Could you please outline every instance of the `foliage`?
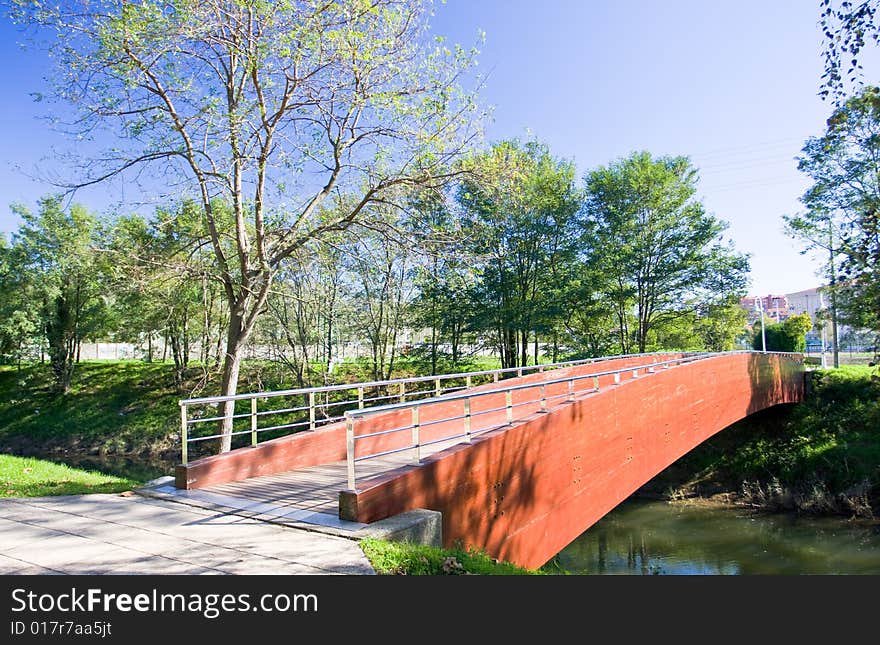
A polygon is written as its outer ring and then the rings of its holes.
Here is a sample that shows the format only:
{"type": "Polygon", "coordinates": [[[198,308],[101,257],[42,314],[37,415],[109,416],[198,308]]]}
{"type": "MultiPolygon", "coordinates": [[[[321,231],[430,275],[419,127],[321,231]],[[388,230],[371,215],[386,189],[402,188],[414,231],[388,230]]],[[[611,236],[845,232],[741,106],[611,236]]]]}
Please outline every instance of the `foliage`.
{"type": "Polygon", "coordinates": [[[512,564],[495,560],[486,554],[472,549],[445,549],[405,542],[392,542],[369,538],[360,541],[361,547],[374,569],[381,575],[542,575],[541,571],[522,568],[512,564]]]}
{"type": "MultiPolygon", "coordinates": [[[[74,204],[65,210],[59,196],[46,196],[39,201],[39,212],[33,213],[23,205],[14,205],[13,210],[23,221],[13,236],[12,247],[8,253],[9,271],[15,274],[11,293],[3,298],[12,298],[19,308],[10,312],[10,320],[3,326],[8,333],[24,335],[39,329],[44,336],[54,375],[54,388],[64,394],[69,388],[80,345],[84,338],[105,334],[112,325],[112,309],[105,295],[106,261],[93,250],[100,233],[97,221],[84,207],[74,204]]],[[[17,341],[20,348],[25,339],[20,336],[17,341]]]]}
{"type": "Polygon", "coordinates": [[[469,241],[467,251],[477,267],[478,279],[473,289],[471,306],[476,315],[473,326],[491,335],[505,368],[528,364],[528,342],[532,334],[550,335],[561,312],[559,294],[567,289],[582,236],[577,214],[581,198],[575,186],[573,163],[553,157],[545,144],[509,140],[494,144],[489,150],[466,159],[465,166],[469,172],[458,187],[457,200],[462,210],[462,232],[469,241]]]}
{"type": "Polygon", "coordinates": [[[173,366],[154,363],[106,361],[81,363],[72,378],[68,396],[58,396],[52,388],[51,371],[39,364],[23,366],[20,371],[5,367],[0,370],[0,449],[7,451],[30,451],[73,450],[78,453],[130,454],[145,453],[160,455],[170,451],[177,453],[176,437],[179,433],[178,395],[173,380],[173,366]]]}
{"type": "Polygon", "coordinates": [[[64,495],[77,495],[93,493],[113,493],[127,491],[142,483],[134,480],[78,469],[44,460],[0,454],[0,497],[30,497],[64,495]]]}
{"type": "Polygon", "coordinates": [[[766,340],[766,351],[793,352],[804,352],[806,348],[806,333],[812,329],[812,322],[808,314],[802,313],[790,317],[780,323],[764,324],[764,338],[759,323],[755,325],[752,348],[756,350],[764,350],[763,344],[766,340]]]}
{"type": "Polygon", "coordinates": [[[878,0],[845,0],[835,3],[830,0],[820,0],[820,24],[825,40],[823,54],[825,65],[819,95],[824,99],[831,97],[837,102],[846,96],[846,87],[854,85],[862,76],[862,66],[859,59],[866,43],[871,42],[876,45],[880,40],[880,25],[878,21],[878,0]]]}
{"type": "Polygon", "coordinates": [[[703,205],[695,199],[697,174],[686,157],[663,157],[655,159],[648,152],[640,152],[587,173],[584,212],[589,233],[590,260],[604,279],[602,287],[606,302],[615,314],[619,347],[624,354],[648,349],[651,334],[658,326],[706,306],[731,303],[744,289],[748,265],[747,257],[738,253],[721,236],[727,225],[704,211],[703,205]]]}
{"type": "Polygon", "coordinates": [[[880,331],[880,200],[880,88],[868,87],[835,110],[829,119],[825,135],[808,139],[799,158],[799,169],[810,177],[813,183],[800,199],[807,209],[804,213],[785,218],[789,233],[804,242],[806,250],[819,250],[827,258],[825,266],[832,303],[841,320],[855,327],[880,331]]]}

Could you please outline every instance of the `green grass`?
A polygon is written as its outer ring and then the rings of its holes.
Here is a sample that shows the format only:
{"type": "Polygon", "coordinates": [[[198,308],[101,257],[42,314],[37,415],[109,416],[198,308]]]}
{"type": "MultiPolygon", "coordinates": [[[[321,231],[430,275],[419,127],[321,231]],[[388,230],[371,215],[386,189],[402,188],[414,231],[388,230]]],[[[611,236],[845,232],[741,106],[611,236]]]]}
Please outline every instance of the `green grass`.
{"type": "Polygon", "coordinates": [[[360,543],[362,549],[375,570],[381,575],[543,575],[543,571],[526,569],[510,563],[497,561],[484,553],[472,550],[454,549],[444,549],[410,543],[391,542],[374,539],[364,539],[360,543]]]}
{"type": "Polygon", "coordinates": [[[29,497],[84,494],[93,493],[113,493],[127,491],[143,483],[129,479],[68,467],[68,466],[34,458],[26,458],[0,454],[0,497],[29,497]]]}
{"type": "MultiPolygon", "coordinates": [[[[116,361],[85,361],[76,366],[69,393],[61,396],[52,390],[50,367],[44,364],[25,365],[19,370],[13,366],[0,366],[0,451],[17,454],[44,454],[67,451],[73,454],[130,455],[162,456],[173,460],[179,452],[179,399],[215,395],[219,390],[218,373],[209,373],[207,381],[203,381],[204,371],[197,367],[191,368],[180,392],[175,386],[173,365],[168,362],[116,361]]],[[[282,365],[263,361],[248,361],[242,365],[239,392],[267,391],[294,388],[299,385],[282,365]]],[[[342,364],[334,376],[339,383],[372,380],[368,363],[362,359],[342,364]]],[[[419,358],[403,357],[397,363],[394,378],[425,374],[431,369],[419,358]]],[[[478,358],[457,365],[455,371],[468,371],[498,367],[493,359],[478,358]]],[[[263,434],[260,439],[272,439],[272,434],[263,434]]],[[[202,448],[213,450],[207,441],[202,448]]],[[[443,371],[454,366],[442,364],[443,371]]]]}
{"type": "Polygon", "coordinates": [[[0,448],[12,452],[38,452],[62,449],[70,449],[83,454],[93,452],[120,454],[145,452],[159,454],[172,448],[178,422],[177,394],[174,388],[172,367],[168,365],[143,363],[135,361],[88,362],[77,366],[69,393],[62,395],[52,392],[49,367],[37,364],[23,367],[21,372],[9,366],[0,367],[0,448]]]}

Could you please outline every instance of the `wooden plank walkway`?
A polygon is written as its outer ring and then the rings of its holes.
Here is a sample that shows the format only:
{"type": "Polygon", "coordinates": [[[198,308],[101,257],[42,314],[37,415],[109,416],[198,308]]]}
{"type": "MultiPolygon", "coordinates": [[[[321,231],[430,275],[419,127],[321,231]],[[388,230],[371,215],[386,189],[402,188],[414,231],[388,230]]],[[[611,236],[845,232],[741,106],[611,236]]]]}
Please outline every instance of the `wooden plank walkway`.
{"type": "MultiPolygon", "coordinates": [[[[192,490],[182,490],[169,483],[138,491],[142,494],[227,513],[294,526],[311,525],[315,530],[326,529],[337,534],[359,531],[368,525],[339,519],[338,493],[347,488],[347,465],[344,460],[295,470],[192,490]]],[[[362,481],[397,467],[412,463],[412,452],[405,451],[392,455],[374,458],[357,463],[357,480],[362,481]]],[[[461,442],[460,439],[428,446],[421,451],[423,457],[461,442]]]]}

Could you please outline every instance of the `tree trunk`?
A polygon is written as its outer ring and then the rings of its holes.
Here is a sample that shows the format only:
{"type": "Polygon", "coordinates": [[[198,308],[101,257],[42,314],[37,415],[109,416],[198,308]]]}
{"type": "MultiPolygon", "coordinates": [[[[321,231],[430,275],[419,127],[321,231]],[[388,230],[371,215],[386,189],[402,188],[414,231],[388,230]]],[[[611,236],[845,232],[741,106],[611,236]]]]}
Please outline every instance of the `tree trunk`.
{"type": "MultiPolygon", "coordinates": [[[[221,389],[220,396],[234,396],[237,392],[237,388],[243,349],[246,341],[244,337],[242,325],[242,316],[237,314],[234,305],[231,309],[222,374],[221,389]]],[[[223,417],[220,422],[220,443],[219,452],[223,453],[231,450],[231,442],[233,429],[235,401],[225,401],[218,404],[218,416],[223,417]]]]}

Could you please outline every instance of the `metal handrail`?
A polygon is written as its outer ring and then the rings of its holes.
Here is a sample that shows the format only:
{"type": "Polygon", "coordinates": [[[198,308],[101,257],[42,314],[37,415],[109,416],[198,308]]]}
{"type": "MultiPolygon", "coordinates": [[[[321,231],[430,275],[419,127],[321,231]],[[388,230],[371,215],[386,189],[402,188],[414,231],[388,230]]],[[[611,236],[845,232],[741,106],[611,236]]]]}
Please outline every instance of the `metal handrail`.
{"type": "MultiPolygon", "coordinates": [[[[346,420],[347,485],[349,490],[356,490],[356,478],[355,463],[362,461],[407,451],[412,451],[414,455],[413,463],[421,463],[421,446],[461,439],[469,443],[473,436],[514,423],[513,408],[524,405],[539,403],[541,407],[533,413],[547,413],[547,400],[563,398],[568,402],[574,401],[576,393],[599,392],[599,377],[613,376],[615,385],[621,385],[621,375],[631,373],[631,379],[640,378],[640,370],[647,374],[654,373],[657,368],[666,369],[686,363],[732,354],[754,353],[750,349],[725,352],[664,352],[682,354],[677,358],[639,365],[530,383],[505,386],[478,392],[467,392],[428,399],[390,404],[359,410],[350,410],[343,413],[346,420]],[[412,409],[412,423],[400,427],[359,435],[354,434],[356,419],[404,409],[412,409]],[[369,455],[355,456],[355,442],[376,436],[412,430],[412,443],[399,448],[391,449],[369,455]],[[463,401],[463,413],[423,423],[419,422],[419,408],[435,403],[447,403],[455,401],[463,401]],[[462,432],[424,442],[420,441],[421,426],[459,420],[463,421],[462,432]],[[471,413],[471,401],[475,398],[505,393],[505,406],[471,413]],[[506,423],[497,423],[481,428],[474,429],[471,424],[474,417],[506,409],[506,423]],[[512,393],[517,391],[540,388],[541,397],[512,403],[512,393]],[[548,396],[546,392],[547,386],[568,383],[567,393],[548,396]],[[587,390],[574,388],[576,382],[588,379],[593,380],[593,387],[587,390]]],[[[802,354],[787,352],[759,352],[785,355],[802,358],[802,354]]],[[[633,355],[606,358],[625,358],[633,355]]]]}
{"type": "MultiPolygon", "coordinates": [[[[195,398],[180,400],[181,448],[181,464],[188,464],[188,444],[224,437],[223,433],[198,436],[190,436],[190,429],[198,424],[250,418],[250,428],[233,432],[224,436],[239,436],[251,434],[251,445],[257,445],[261,433],[289,428],[303,428],[307,426],[309,430],[343,419],[339,414],[330,414],[320,418],[317,411],[331,408],[356,405],[358,409],[375,409],[382,406],[369,406],[371,402],[395,399],[406,402],[407,397],[420,396],[433,393],[434,397],[447,395],[451,392],[473,387],[473,378],[491,376],[493,382],[499,382],[503,376],[513,374],[520,376],[531,373],[597,363],[613,359],[658,355],[667,355],[672,352],[656,352],[649,354],[633,354],[594,358],[500,369],[405,378],[262,392],[195,398]],[[230,401],[251,401],[250,410],[236,412],[226,415],[209,415],[205,417],[194,417],[188,413],[191,407],[214,405],[230,401]],[[283,408],[276,410],[258,410],[257,400],[304,395],[309,400],[307,405],[283,408]],[[308,412],[308,420],[259,427],[259,418],[268,416],[301,412],[308,412]],[[323,402],[317,400],[318,395],[357,390],[357,398],[323,402]],[[434,388],[419,390],[407,390],[407,384],[433,382],[434,388]],[[372,388],[385,388],[387,394],[366,398],[365,391],[372,388]],[[464,378],[465,385],[442,386],[443,382],[464,378]],[[396,386],[397,392],[390,392],[396,386]]],[[[683,355],[689,352],[675,352],[683,355]]]]}

